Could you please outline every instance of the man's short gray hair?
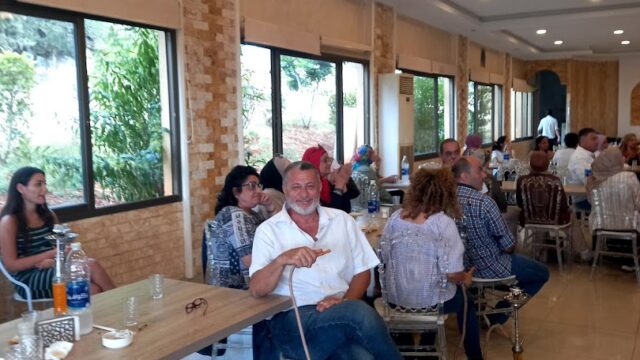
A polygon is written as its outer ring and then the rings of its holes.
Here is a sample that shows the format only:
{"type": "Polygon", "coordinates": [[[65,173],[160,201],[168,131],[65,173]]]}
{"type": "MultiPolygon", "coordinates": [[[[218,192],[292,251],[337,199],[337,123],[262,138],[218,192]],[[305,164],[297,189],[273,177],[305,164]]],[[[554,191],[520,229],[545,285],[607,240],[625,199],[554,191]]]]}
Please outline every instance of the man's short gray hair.
{"type": "Polygon", "coordinates": [[[453,174],[455,179],[459,179],[463,173],[470,173],[471,169],[471,164],[468,159],[467,157],[462,157],[459,159],[453,164],[452,169],[453,174]]]}
{"type": "Polygon", "coordinates": [[[319,172],[314,165],[308,162],[304,161],[295,161],[290,164],[285,168],[283,176],[283,187],[286,187],[288,180],[288,175],[291,170],[296,169],[303,171],[313,171],[319,182],[320,180],[320,176],[319,172]]]}

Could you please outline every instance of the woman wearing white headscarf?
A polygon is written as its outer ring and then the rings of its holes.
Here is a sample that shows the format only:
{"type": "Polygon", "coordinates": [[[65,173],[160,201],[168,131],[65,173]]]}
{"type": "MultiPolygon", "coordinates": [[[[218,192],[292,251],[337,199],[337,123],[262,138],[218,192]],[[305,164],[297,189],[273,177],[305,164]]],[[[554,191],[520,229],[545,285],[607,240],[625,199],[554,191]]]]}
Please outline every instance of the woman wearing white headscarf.
{"type": "Polygon", "coordinates": [[[586,189],[589,200],[593,205],[592,190],[597,188],[601,189],[606,188],[610,191],[630,191],[631,197],[628,201],[621,202],[616,209],[616,212],[623,214],[633,214],[637,211],[640,211],[640,183],[634,172],[624,171],[624,158],[619,148],[615,147],[608,147],[591,163],[592,175],[587,178],[586,189]]]}

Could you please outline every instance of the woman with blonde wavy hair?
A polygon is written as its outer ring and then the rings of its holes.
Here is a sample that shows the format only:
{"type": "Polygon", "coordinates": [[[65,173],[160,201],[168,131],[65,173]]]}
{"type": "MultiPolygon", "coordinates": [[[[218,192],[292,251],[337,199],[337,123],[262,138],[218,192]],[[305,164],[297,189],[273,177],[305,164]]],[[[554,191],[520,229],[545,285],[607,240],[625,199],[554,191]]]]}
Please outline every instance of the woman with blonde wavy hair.
{"type": "Polygon", "coordinates": [[[430,308],[442,302],[444,313],[456,313],[459,330],[465,331],[464,348],[468,359],[482,359],[479,336],[479,327],[471,296],[466,299],[467,306],[466,323],[464,315],[465,299],[462,286],[470,286],[474,268],[465,271],[463,262],[464,247],[454,220],[462,215],[458,203],[456,191],[457,186],[451,170],[447,169],[420,169],[411,178],[411,185],[401,209],[392,214],[385,228],[380,242],[381,252],[381,261],[386,264],[402,264],[403,269],[414,269],[410,272],[420,271],[415,277],[421,279],[416,283],[399,278],[386,280],[395,284],[391,298],[396,306],[416,308],[430,308]],[[412,264],[408,262],[412,259],[419,259],[418,263],[412,264]],[[392,251],[388,244],[393,243],[392,251]],[[443,286],[443,279],[447,280],[443,286]]]}

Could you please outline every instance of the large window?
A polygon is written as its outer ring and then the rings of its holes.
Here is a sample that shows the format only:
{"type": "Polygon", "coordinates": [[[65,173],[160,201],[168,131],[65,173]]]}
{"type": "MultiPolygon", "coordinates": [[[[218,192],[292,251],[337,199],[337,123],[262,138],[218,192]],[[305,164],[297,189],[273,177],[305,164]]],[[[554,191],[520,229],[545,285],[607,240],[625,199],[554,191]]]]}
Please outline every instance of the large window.
{"type": "Polygon", "coordinates": [[[70,12],[49,10],[25,5],[0,4],[0,207],[4,204],[11,175],[20,166],[36,166],[46,171],[49,194],[48,201],[65,220],[87,217],[178,200],[178,180],[177,144],[174,84],[174,34],[170,31],[94,19],[70,12]]]}
{"type": "Polygon", "coordinates": [[[356,147],[366,142],[366,68],[366,64],[348,59],[332,57],[315,57],[250,45],[241,45],[243,134],[245,162],[259,168],[278,152],[292,160],[300,159],[305,149],[318,144],[322,145],[340,161],[348,161],[356,147]]]}
{"type": "Polygon", "coordinates": [[[453,83],[451,78],[434,75],[430,75],[414,73],[414,152],[417,159],[424,158],[430,155],[437,153],[439,143],[446,138],[454,137],[454,123],[453,110],[454,106],[453,83]]]}
{"type": "Polygon", "coordinates": [[[475,82],[469,82],[468,105],[468,125],[467,130],[468,134],[477,134],[481,136],[483,144],[490,144],[498,137],[502,135],[502,112],[501,108],[502,104],[502,90],[500,86],[496,85],[492,85],[475,82]]]}
{"type": "Polygon", "coordinates": [[[533,135],[532,113],[533,109],[533,95],[529,92],[517,92],[511,89],[511,139],[520,139],[530,137],[533,135]]]}

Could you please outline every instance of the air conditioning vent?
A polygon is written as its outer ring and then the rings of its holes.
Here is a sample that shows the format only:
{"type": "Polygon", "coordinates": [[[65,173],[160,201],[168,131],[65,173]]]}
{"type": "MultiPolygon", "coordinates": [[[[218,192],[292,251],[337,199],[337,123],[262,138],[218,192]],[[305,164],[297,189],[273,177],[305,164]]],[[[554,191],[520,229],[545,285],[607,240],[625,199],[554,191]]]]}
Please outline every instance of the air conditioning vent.
{"type": "Polygon", "coordinates": [[[399,79],[399,89],[400,95],[413,95],[413,77],[404,76],[400,76],[399,79]]]}

